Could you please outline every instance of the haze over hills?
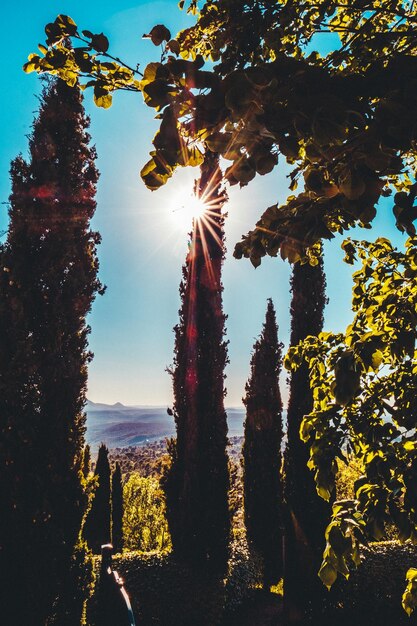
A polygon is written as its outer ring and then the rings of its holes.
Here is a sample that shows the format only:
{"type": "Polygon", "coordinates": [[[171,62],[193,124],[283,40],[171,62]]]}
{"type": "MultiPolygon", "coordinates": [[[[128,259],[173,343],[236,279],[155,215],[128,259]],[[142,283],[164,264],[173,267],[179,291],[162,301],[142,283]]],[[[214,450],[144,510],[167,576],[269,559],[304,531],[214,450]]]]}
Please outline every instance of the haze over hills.
{"type": "MultiPolygon", "coordinates": [[[[95,452],[102,441],[110,448],[136,446],[175,435],[175,427],[174,418],[168,415],[166,407],[144,406],[126,406],[119,402],[112,405],[97,403],[87,400],[85,409],[87,414],[87,426],[86,441],[95,452]]],[[[243,435],[244,407],[226,408],[227,413],[229,432],[229,437],[243,435]]]]}

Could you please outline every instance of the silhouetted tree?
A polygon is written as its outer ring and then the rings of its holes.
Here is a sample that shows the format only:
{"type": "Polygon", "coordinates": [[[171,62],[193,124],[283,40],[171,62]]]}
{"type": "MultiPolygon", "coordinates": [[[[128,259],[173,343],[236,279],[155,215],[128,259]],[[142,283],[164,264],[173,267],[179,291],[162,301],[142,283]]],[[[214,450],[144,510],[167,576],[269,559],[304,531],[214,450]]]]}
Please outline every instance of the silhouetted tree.
{"type": "Polygon", "coordinates": [[[111,497],[112,505],[111,509],[112,513],[112,541],[114,552],[122,552],[123,548],[123,514],[124,510],[123,501],[123,493],[121,469],[119,463],[117,463],[112,474],[112,492],[111,497]]]}
{"type": "MultiPolygon", "coordinates": [[[[69,585],[68,576],[88,498],[82,478],[82,453],[84,444],[87,365],[92,356],[88,350],[86,318],[96,294],[102,288],[97,278],[98,266],[96,251],[99,235],[90,230],[90,222],[96,207],[95,196],[98,174],[94,164],[95,150],[89,146],[88,124],[79,90],[71,88],[59,80],[53,80],[44,88],[39,111],[29,141],[29,159],[18,156],[11,164],[12,192],[10,198],[8,237],[1,251],[0,285],[0,566],[2,581],[0,588],[1,621],[7,625],[44,624],[63,588],[69,585]]],[[[80,616],[63,616],[59,624],[76,623],[80,616]]]]}
{"type": "Polygon", "coordinates": [[[97,479],[97,483],[92,502],[84,527],[84,536],[90,549],[96,554],[100,554],[102,545],[111,542],[111,473],[108,455],[108,449],[106,445],[102,443],[99,448],[96,466],[94,474],[97,479]]]}
{"type": "MultiPolygon", "coordinates": [[[[329,519],[331,508],[317,493],[313,474],[307,466],[309,455],[309,446],[300,439],[300,427],[303,416],[311,412],[313,404],[309,381],[309,369],[304,363],[299,369],[291,373],[289,402],[287,416],[287,444],[284,457],[285,483],[285,497],[287,508],[286,539],[284,573],[284,598],[288,622],[298,623],[310,609],[313,601],[319,603],[325,590],[317,575],[321,563],[323,551],[325,545],[324,532],[329,519]]],[[[309,335],[316,335],[321,332],[323,325],[323,314],[326,301],[325,289],[326,285],[322,257],[316,266],[298,263],[294,265],[291,283],[292,296],[291,307],[291,329],[290,343],[293,347],[309,335]]]]}
{"type": "Polygon", "coordinates": [[[260,338],[256,341],[251,361],[251,375],[246,387],[246,394],[243,400],[246,407],[246,418],[244,428],[243,462],[244,466],[244,515],[248,541],[262,557],[264,570],[264,587],[268,587],[278,582],[282,575],[282,534],[283,520],[282,501],[283,493],[281,471],[282,413],[282,403],[279,385],[279,377],[282,366],[282,352],[283,344],[278,341],[278,329],[272,300],[269,299],[264,326],[260,338]]]}
{"type": "Polygon", "coordinates": [[[204,565],[207,570],[223,572],[226,567],[230,526],[228,503],[227,423],[224,407],[224,368],[227,361],[227,348],[224,339],[225,318],[222,308],[221,268],[224,254],[222,205],[225,199],[219,188],[218,156],[208,151],[196,192],[206,200],[208,206],[206,218],[195,220],[190,250],[183,272],[183,281],[180,287],[181,300],[180,321],[175,330],[175,351],[173,373],[174,411],[177,433],[176,441],[171,443],[170,450],[172,464],[164,480],[169,526],[175,553],[192,564],[204,565]]]}

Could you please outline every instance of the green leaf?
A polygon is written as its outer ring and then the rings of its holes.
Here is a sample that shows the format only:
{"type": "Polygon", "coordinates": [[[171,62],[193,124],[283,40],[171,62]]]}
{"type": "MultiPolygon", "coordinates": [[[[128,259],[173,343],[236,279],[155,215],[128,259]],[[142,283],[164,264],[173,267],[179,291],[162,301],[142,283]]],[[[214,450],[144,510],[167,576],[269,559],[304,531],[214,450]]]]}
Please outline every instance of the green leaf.
{"type": "Polygon", "coordinates": [[[23,69],[25,73],[30,73],[39,69],[39,64],[40,60],[41,60],[39,56],[34,54],[30,54],[28,57],[28,62],[23,65],[23,69]]]}
{"type": "Polygon", "coordinates": [[[171,38],[171,34],[169,30],[163,25],[155,25],[151,30],[149,34],[144,34],[142,38],[150,38],[153,44],[157,46],[161,44],[164,41],[169,41],[171,38]]]}
{"type": "Polygon", "coordinates": [[[383,354],[380,350],[376,350],[372,355],[372,366],[375,372],[379,368],[383,360],[383,354]]]}
{"type": "Polygon", "coordinates": [[[63,34],[71,36],[75,35],[77,31],[77,26],[74,20],[69,16],[61,14],[56,17],[55,23],[62,29],[63,34]]]}
{"type": "Polygon", "coordinates": [[[99,84],[94,85],[94,101],[97,106],[106,109],[112,106],[112,95],[105,89],[99,84]]]}
{"type": "Polygon", "coordinates": [[[407,586],[402,597],[402,606],[409,617],[417,605],[417,569],[411,567],[406,574],[406,579],[408,582],[407,586]]]}
{"type": "Polygon", "coordinates": [[[318,574],[323,583],[327,587],[328,591],[337,579],[337,570],[330,563],[325,561],[322,565],[320,569],[318,574]]]}
{"type": "Polygon", "coordinates": [[[366,184],[360,174],[354,170],[347,167],[339,176],[338,185],[340,192],[344,195],[350,200],[356,200],[361,197],[364,193],[366,188],[366,184]]]}
{"type": "Polygon", "coordinates": [[[277,157],[271,153],[267,155],[259,157],[256,161],[256,170],[258,174],[263,175],[270,173],[276,165],[278,161],[277,157]]]}
{"type": "Polygon", "coordinates": [[[218,132],[208,136],[205,141],[209,149],[214,152],[218,152],[223,153],[230,149],[233,142],[233,134],[224,132],[218,132]]]}
{"type": "Polygon", "coordinates": [[[192,148],[187,148],[187,160],[186,165],[189,166],[194,167],[200,165],[204,162],[204,154],[196,147],[190,147],[192,148]]]}
{"type": "Polygon", "coordinates": [[[329,543],[336,555],[341,556],[350,545],[351,543],[343,534],[339,526],[333,523],[327,528],[326,533],[329,543]]]}
{"type": "Polygon", "coordinates": [[[92,35],[91,40],[91,45],[93,48],[95,50],[102,53],[106,53],[109,47],[109,41],[107,37],[102,33],[98,34],[96,34],[92,35]]]}
{"type": "Polygon", "coordinates": [[[170,102],[171,86],[167,84],[166,80],[161,79],[157,79],[152,82],[147,83],[143,88],[143,94],[145,103],[149,106],[153,108],[160,108],[164,106],[170,102]]]}
{"type": "Polygon", "coordinates": [[[172,39],[167,42],[167,47],[170,51],[176,55],[179,55],[180,51],[180,47],[179,43],[176,39],[172,39]]]}
{"type": "MultiPolygon", "coordinates": [[[[309,439],[311,434],[314,427],[314,425],[311,420],[309,420],[307,416],[302,420],[300,428],[300,437],[303,442],[307,442],[309,439]]],[[[284,363],[286,369],[290,369],[291,365],[289,366],[288,361],[286,366],[284,363]]]]}
{"type": "Polygon", "coordinates": [[[409,568],[409,569],[406,574],[406,580],[409,581],[413,581],[417,580],[417,569],[415,568],[409,568]]]}

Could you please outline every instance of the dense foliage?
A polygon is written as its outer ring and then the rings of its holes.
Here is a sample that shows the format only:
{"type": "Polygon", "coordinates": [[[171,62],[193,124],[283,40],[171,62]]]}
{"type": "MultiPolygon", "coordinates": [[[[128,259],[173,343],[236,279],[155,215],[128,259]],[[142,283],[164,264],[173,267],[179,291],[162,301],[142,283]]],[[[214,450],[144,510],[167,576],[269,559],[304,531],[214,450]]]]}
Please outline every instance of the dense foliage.
{"type": "Polygon", "coordinates": [[[113,549],[115,553],[123,551],[123,516],[124,510],[123,493],[121,469],[119,463],[116,463],[115,469],[113,470],[111,478],[111,533],[113,549]]]}
{"type": "Polygon", "coordinates": [[[283,431],[282,420],[282,403],[279,385],[279,377],[282,365],[282,345],[278,340],[278,331],[273,303],[269,299],[264,326],[260,338],[256,341],[251,361],[251,374],[246,386],[246,394],[243,400],[246,407],[246,418],[244,428],[243,462],[244,470],[244,513],[248,542],[256,549],[263,559],[264,581],[265,588],[277,583],[282,576],[283,493],[281,471],[281,448],[283,431]]]}
{"type": "MultiPolygon", "coordinates": [[[[213,578],[206,570],[195,571],[182,561],[178,561],[173,552],[126,552],[113,558],[113,565],[123,578],[132,603],[136,621],[142,624],[153,624],[161,626],[210,626],[223,623],[223,618],[226,611],[236,609],[249,594],[251,589],[260,584],[261,580],[259,564],[249,552],[244,541],[233,541],[226,573],[224,579],[213,578]]],[[[93,606],[88,623],[96,624],[93,606]]]]}
{"type": "MultiPolygon", "coordinates": [[[[305,441],[300,440],[300,428],[304,415],[310,412],[313,404],[313,397],[310,388],[308,366],[304,365],[291,373],[290,382],[290,393],[287,410],[287,441],[284,458],[286,517],[284,580],[284,600],[288,617],[308,612],[314,603],[319,605],[322,595],[317,574],[320,565],[325,542],[324,533],[331,511],[329,505],[318,496],[313,475],[307,465],[309,457],[309,448],[305,441]],[[300,588],[304,591],[300,595],[300,588]]],[[[317,335],[323,328],[323,314],[326,301],[323,260],[321,257],[316,266],[295,264],[291,281],[292,298],[291,303],[291,326],[290,345],[295,346],[309,335],[317,335]]]]}
{"type": "MultiPolygon", "coordinates": [[[[9,212],[10,220],[7,240],[0,250],[0,499],[0,569],[3,573],[0,594],[2,620],[9,625],[28,623],[45,624],[51,614],[53,603],[69,589],[71,572],[78,576],[71,563],[78,559],[81,568],[85,553],[81,545],[74,554],[88,499],[88,490],[82,471],[85,424],[84,408],[88,362],[91,358],[87,342],[89,330],[85,320],[96,294],[102,288],[97,278],[98,264],[95,250],[100,236],[90,230],[90,222],[95,210],[95,186],[98,175],[94,164],[95,152],[89,145],[88,125],[79,90],[70,88],[62,81],[54,80],[44,87],[39,112],[29,139],[29,160],[17,157],[11,165],[12,189],[9,212]]],[[[60,624],[74,623],[81,620],[82,598],[73,615],[61,615],[60,624]]]]}
{"type": "Polygon", "coordinates": [[[133,472],[123,486],[124,512],[123,520],[124,546],[127,550],[156,551],[165,551],[171,548],[171,541],[166,518],[165,496],[159,485],[158,479],[150,477],[143,477],[139,473],[133,472]]]}
{"type": "MultiPolygon", "coordinates": [[[[314,403],[301,425],[301,437],[311,444],[309,465],[314,472],[318,490],[328,500],[333,490],[338,457],[344,459],[344,450],[353,451],[363,466],[364,474],[355,484],[355,499],[337,501],[333,507],[333,518],[326,531],[327,545],[320,574],[324,583],[330,587],[339,573],[347,576],[349,562],[358,563],[360,543],[370,536],[378,540],[384,537],[386,524],[395,524],[402,540],[415,539],[417,524],[415,509],[417,452],[415,424],[417,373],[415,345],[417,313],[417,241],[413,238],[408,239],[404,252],[395,250],[387,239],[380,238],[373,244],[349,240],[344,246],[348,261],[352,262],[358,256],[362,266],[355,272],[352,306],[355,318],[343,334],[322,333],[291,349],[288,358],[289,365],[294,368],[305,360],[309,364],[314,403]]],[[[408,587],[403,599],[404,608],[410,613],[416,602],[414,594],[417,569],[408,572],[408,587]]]]}
{"type": "MultiPolygon", "coordinates": [[[[165,183],[177,166],[194,165],[202,160],[202,143],[232,162],[224,174],[231,184],[245,185],[257,174],[265,174],[273,169],[281,155],[294,165],[291,187],[295,191],[298,179],[303,175],[304,191],[267,210],[257,226],[236,248],[236,256],[249,256],[256,265],[265,253],[295,260],[315,243],[357,223],[368,225],[375,217],[377,200],[394,188],[405,195],[395,199],[395,215],[400,228],[411,232],[414,217],[413,153],[417,90],[412,77],[417,65],[415,30],[417,16],[414,4],[398,1],[376,6],[359,0],[344,5],[330,0],[285,5],[271,0],[209,0],[202,9],[197,25],[169,41],[160,63],[150,63],[141,74],[109,55],[107,37],[84,31],[81,35],[72,19],[62,15],[46,27],[47,47],[41,47],[41,55],[31,55],[25,70],[57,73],[71,83],[81,74],[93,88],[97,105],[110,107],[112,94],[116,89],[142,90],[146,104],[158,110],[161,122],[149,163],[142,170],[142,178],[152,190],[165,183]],[[317,52],[317,33],[338,34],[341,43],[324,57],[317,52]],[[66,47],[65,35],[82,42],[74,51],[66,47]],[[202,70],[205,58],[220,61],[212,71],[202,70]],[[314,52],[306,54],[307,43],[314,52]]],[[[157,45],[171,38],[166,27],[156,26],[149,35],[157,45]]]]}
{"type": "Polygon", "coordinates": [[[174,395],[174,415],[178,436],[170,445],[171,465],[165,474],[164,487],[166,495],[168,520],[174,549],[177,554],[194,564],[207,567],[214,572],[221,572],[226,568],[230,525],[228,506],[228,464],[226,451],[227,439],[227,426],[224,405],[224,368],[227,361],[227,350],[224,338],[225,317],[222,310],[222,295],[221,270],[223,259],[223,218],[220,210],[225,199],[219,188],[218,157],[212,155],[207,157],[201,169],[198,191],[207,204],[206,216],[194,222],[191,245],[184,271],[184,279],[180,288],[181,298],[180,321],[175,330],[175,358],[172,372],[174,395]]]}
{"type": "Polygon", "coordinates": [[[166,448],[166,440],[161,440],[150,442],[145,445],[111,449],[109,457],[112,464],[119,463],[124,479],[134,472],[137,471],[143,476],[147,476],[160,477],[164,470],[163,468],[169,460],[166,448]]]}
{"type": "Polygon", "coordinates": [[[96,481],[96,488],[94,492],[93,500],[84,525],[84,536],[92,552],[96,554],[100,554],[102,545],[110,543],[111,539],[111,471],[108,456],[108,450],[105,444],[101,444],[98,452],[98,456],[94,474],[96,481]]]}

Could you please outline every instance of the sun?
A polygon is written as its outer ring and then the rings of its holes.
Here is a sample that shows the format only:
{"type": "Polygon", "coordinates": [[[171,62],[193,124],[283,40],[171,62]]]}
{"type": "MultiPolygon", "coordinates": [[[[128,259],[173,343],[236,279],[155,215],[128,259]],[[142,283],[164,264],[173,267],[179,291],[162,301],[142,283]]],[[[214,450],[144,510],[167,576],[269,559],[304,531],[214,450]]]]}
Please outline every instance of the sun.
{"type": "Polygon", "coordinates": [[[208,207],[204,199],[197,196],[188,188],[185,192],[184,188],[178,188],[170,198],[168,210],[171,219],[180,230],[188,232],[193,228],[193,222],[198,221],[205,217],[208,207]]]}
{"type": "Polygon", "coordinates": [[[182,241],[185,237],[188,241],[193,233],[199,232],[201,239],[205,242],[209,234],[218,240],[218,223],[223,202],[223,196],[219,195],[217,180],[208,182],[204,191],[200,196],[195,193],[197,186],[195,177],[185,176],[178,172],[174,181],[165,190],[165,201],[163,205],[167,221],[164,228],[173,235],[179,235],[182,241]]]}
{"type": "Polygon", "coordinates": [[[194,193],[190,193],[188,196],[179,201],[179,205],[173,212],[178,215],[174,216],[186,226],[191,226],[193,221],[201,219],[205,214],[207,210],[207,206],[203,199],[198,197],[194,193]]]}

